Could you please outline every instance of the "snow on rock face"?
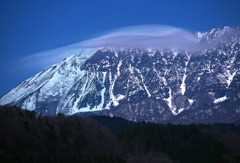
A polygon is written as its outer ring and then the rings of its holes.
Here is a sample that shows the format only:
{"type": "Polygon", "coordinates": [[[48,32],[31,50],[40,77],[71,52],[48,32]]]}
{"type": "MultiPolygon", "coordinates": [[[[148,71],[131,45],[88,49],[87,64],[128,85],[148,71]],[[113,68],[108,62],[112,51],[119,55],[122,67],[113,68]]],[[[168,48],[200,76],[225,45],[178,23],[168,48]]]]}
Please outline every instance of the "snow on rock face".
{"type": "Polygon", "coordinates": [[[35,92],[33,95],[28,97],[23,103],[21,107],[21,108],[31,110],[35,110],[36,108],[36,103],[37,99],[36,94],[35,92]]]}
{"type": "Polygon", "coordinates": [[[224,101],[227,100],[227,97],[225,96],[214,100],[214,103],[219,103],[224,101]]]}
{"type": "MultiPolygon", "coordinates": [[[[11,105],[17,105],[30,110],[35,110],[41,113],[46,114],[55,115],[59,113],[70,115],[78,113],[101,111],[102,114],[121,116],[130,120],[140,120],[159,121],[173,119],[173,117],[180,117],[179,121],[184,120],[189,116],[194,120],[198,120],[197,116],[206,117],[214,113],[210,110],[216,106],[220,107],[224,101],[229,100],[233,97],[239,100],[238,92],[235,97],[236,91],[240,92],[238,87],[240,54],[239,50],[240,46],[239,42],[233,41],[226,44],[222,44],[212,49],[203,51],[191,52],[180,50],[161,49],[157,50],[147,49],[110,49],[106,48],[100,49],[89,49],[79,50],[79,53],[69,56],[59,63],[50,67],[29,79],[26,80],[0,99],[0,105],[10,104],[11,105]],[[207,111],[201,109],[206,107],[211,109],[207,111]]],[[[224,35],[230,29],[217,29],[209,32],[202,33],[198,33],[197,37],[203,40],[207,38],[210,40],[224,35]]]]}
{"type": "Polygon", "coordinates": [[[37,103],[43,101],[43,103],[46,99],[53,98],[58,99],[65,94],[68,90],[70,85],[74,84],[74,82],[80,78],[82,73],[80,67],[91,53],[95,52],[90,49],[84,50],[86,51],[80,50],[82,52],[79,54],[72,55],[65,59],[61,62],[55,65],[54,65],[23,82],[12,90],[7,94],[0,99],[0,105],[11,104],[18,104],[18,102],[23,103],[22,107],[27,109],[32,110],[37,108],[37,103]],[[25,99],[28,95],[33,94],[34,98],[33,97],[25,99]]]}

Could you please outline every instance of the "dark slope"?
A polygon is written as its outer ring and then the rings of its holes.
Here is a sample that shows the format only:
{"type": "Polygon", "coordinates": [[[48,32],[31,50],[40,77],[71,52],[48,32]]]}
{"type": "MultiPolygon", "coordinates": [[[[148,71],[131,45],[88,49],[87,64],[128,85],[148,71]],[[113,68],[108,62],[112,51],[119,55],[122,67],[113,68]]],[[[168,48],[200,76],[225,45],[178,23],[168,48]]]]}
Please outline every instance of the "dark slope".
{"type": "Polygon", "coordinates": [[[142,162],[137,160],[139,155],[146,162],[152,162],[150,157],[154,156],[159,162],[174,163],[172,159],[165,154],[159,153],[133,153],[110,132],[93,121],[76,116],[65,117],[61,114],[57,116],[53,117],[42,116],[34,112],[35,111],[22,110],[16,107],[0,107],[0,162],[40,162],[38,163],[47,162],[85,162],[96,163],[101,162],[105,163],[116,162],[142,162]]]}
{"type": "Polygon", "coordinates": [[[118,140],[110,133],[105,129],[88,120],[76,116],[64,117],[62,114],[55,117],[43,117],[31,111],[23,110],[16,108],[1,107],[0,110],[0,162],[90,162],[96,160],[104,160],[107,162],[124,162],[120,157],[122,149],[118,144],[118,140]]]}
{"type": "Polygon", "coordinates": [[[240,133],[221,131],[212,128],[208,125],[174,125],[170,124],[164,125],[143,122],[139,123],[131,122],[117,117],[97,116],[93,116],[89,118],[83,118],[76,116],[70,116],[66,117],[60,113],[58,116],[52,117],[42,116],[33,111],[23,110],[16,107],[0,107],[0,162],[87,162],[102,162],[106,163],[111,162],[120,162],[139,163],[152,162],[175,163],[179,162],[184,163],[229,162],[240,161],[239,157],[240,153],[240,133]]]}
{"type": "Polygon", "coordinates": [[[91,118],[93,119],[103,126],[113,131],[115,131],[115,135],[122,141],[126,143],[128,149],[133,152],[142,153],[147,153],[150,151],[158,152],[159,151],[166,153],[173,158],[181,162],[188,163],[222,162],[240,161],[240,135],[237,130],[240,126],[236,126],[233,124],[222,124],[206,125],[202,124],[194,125],[196,124],[186,125],[174,125],[170,124],[164,125],[151,123],[141,122],[135,123],[118,117],[98,116],[92,116],[91,118]]]}

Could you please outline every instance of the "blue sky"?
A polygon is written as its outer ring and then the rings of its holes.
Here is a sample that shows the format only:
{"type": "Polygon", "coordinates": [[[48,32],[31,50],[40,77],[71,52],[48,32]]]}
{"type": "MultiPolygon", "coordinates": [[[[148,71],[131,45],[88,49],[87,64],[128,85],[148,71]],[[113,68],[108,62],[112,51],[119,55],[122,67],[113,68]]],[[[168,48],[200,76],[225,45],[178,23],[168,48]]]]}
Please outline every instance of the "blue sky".
{"type": "Polygon", "coordinates": [[[207,31],[213,28],[228,26],[236,27],[240,25],[240,0],[123,0],[119,1],[115,0],[0,0],[0,48],[1,52],[0,57],[0,96],[6,93],[15,86],[24,80],[44,69],[41,66],[24,69],[19,68],[18,61],[27,56],[40,52],[61,47],[98,36],[108,31],[124,27],[149,24],[163,24],[185,29],[192,31],[207,31]]]}

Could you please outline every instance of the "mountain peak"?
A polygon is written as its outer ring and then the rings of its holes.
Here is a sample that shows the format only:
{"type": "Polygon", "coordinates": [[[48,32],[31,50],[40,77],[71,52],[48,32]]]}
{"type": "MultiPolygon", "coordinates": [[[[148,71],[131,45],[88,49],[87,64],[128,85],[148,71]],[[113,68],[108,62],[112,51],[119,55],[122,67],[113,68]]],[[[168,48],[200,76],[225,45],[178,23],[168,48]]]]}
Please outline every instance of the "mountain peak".
{"type": "Polygon", "coordinates": [[[82,49],[66,58],[57,64],[52,66],[23,82],[0,99],[0,105],[16,105],[31,110],[35,110],[43,114],[50,115],[55,115],[59,113],[63,113],[68,115],[77,114],[103,114],[121,116],[130,120],[138,121],[169,122],[183,123],[198,122],[234,122],[236,117],[240,113],[235,106],[239,105],[239,86],[238,81],[240,77],[239,66],[239,50],[240,46],[239,42],[239,30],[227,27],[214,29],[209,32],[202,33],[198,32],[194,34],[201,42],[212,44],[210,50],[192,52],[183,50],[155,48],[96,48],[82,49]],[[219,40],[218,44],[212,40],[219,40]]]}

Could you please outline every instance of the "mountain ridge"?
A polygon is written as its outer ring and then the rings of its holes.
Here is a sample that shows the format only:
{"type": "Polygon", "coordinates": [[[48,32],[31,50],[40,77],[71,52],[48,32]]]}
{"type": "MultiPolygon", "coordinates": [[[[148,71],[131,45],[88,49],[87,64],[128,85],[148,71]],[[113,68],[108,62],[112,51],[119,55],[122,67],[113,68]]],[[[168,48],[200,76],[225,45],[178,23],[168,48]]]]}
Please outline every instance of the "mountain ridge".
{"type": "Polygon", "coordinates": [[[166,122],[186,123],[197,122],[234,122],[238,120],[236,115],[240,115],[239,90],[240,85],[239,82],[240,74],[239,69],[240,27],[233,28],[227,27],[214,29],[207,33],[194,33],[199,40],[202,50],[197,52],[173,49],[141,49],[137,48],[119,49],[112,48],[90,49],[83,50],[77,54],[69,56],[59,63],[50,67],[31,78],[27,79],[0,99],[0,105],[10,104],[37,111],[43,114],[54,115],[61,113],[72,115],[77,113],[88,112],[118,116],[123,117],[129,120],[139,121],[166,122]]]}

